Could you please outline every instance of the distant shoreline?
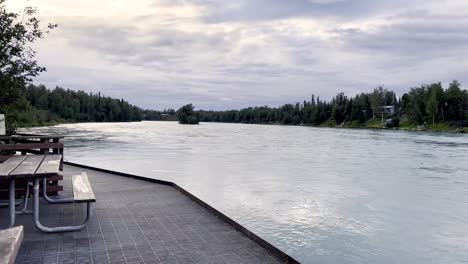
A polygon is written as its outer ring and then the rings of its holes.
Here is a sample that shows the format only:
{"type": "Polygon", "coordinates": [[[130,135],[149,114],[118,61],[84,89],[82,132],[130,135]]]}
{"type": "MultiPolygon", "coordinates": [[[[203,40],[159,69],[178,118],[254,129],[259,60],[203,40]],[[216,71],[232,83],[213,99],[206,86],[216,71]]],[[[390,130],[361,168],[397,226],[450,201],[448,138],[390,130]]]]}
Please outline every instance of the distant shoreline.
{"type": "MultiPolygon", "coordinates": [[[[203,121],[199,123],[209,123],[232,124],[259,125],[278,126],[289,126],[323,128],[350,129],[384,130],[422,132],[450,133],[463,134],[468,133],[468,127],[458,128],[449,126],[445,123],[436,123],[434,127],[431,126],[423,127],[414,125],[402,127],[395,127],[391,128],[382,126],[381,127],[375,126],[352,126],[348,124],[345,124],[341,126],[328,126],[323,124],[318,126],[314,125],[304,124],[293,124],[271,123],[251,123],[229,122],[209,122],[203,121]]],[[[77,124],[96,123],[100,123],[104,124],[109,123],[128,123],[151,122],[179,122],[174,120],[142,120],[140,121],[114,122],[53,122],[49,124],[37,125],[33,125],[21,127],[23,129],[38,127],[48,127],[60,125],[65,124],[77,124]]]]}

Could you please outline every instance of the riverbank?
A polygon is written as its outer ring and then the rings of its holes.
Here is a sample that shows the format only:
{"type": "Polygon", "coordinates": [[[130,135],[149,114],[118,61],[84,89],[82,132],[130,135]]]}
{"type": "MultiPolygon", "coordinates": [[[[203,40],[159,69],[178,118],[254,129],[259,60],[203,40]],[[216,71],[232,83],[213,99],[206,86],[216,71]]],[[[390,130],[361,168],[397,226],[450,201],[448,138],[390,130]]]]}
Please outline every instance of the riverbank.
{"type": "Polygon", "coordinates": [[[408,122],[403,122],[396,126],[392,127],[382,123],[379,117],[371,120],[365,124],[359,124],[352,122],[345,123],[339,126],[329,126],[327,127],[348,128],[375,129],[395,130],[416,131],[438,132],[459,133],[468,133],[468,127],[461,127],[451,126],[447,123],[438,123],[427,125],[419,125],[408,122]]]}
{"type": "MultiPolygon", "coordinates": [[[[263,123],[259,125],[291,126],[297,126],[318,127],[333,128],[358,129],[381,130],[396,130],[409,131],[426,132],[449,133],[468,133],[468,127],[462,127],[464,128],[450,126],[446,123],[436,123],[435,125],[425,126],[420,126],[413,124],[407,123],[403,123],[398,127],[387,127],[380,123],[380,118],[379,121],[371,122],[364,125],[354,122],[350,122],[339,125],[333,122],[326,122],[318,126],[301,124],[299,125],[295,125],[276,123],[263,123]]],[[[79,122],[67,121],[61,120],[63,121],[54,121],[46,123],[38,124],[32,124],[21,126],[22,130],[23,129],[38,127],[50,127],[62,124],[75,124],[98,123],[117,123],[115,122],[79,122]]],[[[166,120],[159,120],[159,122],[176,122],[178,121],[166,120]]],[[[223,123],[221,122],[204,122],[207,123],[223,123]]]]}
{"type": "MultiPolygon", "coordinates": [[[[361,124],[356,121],[349,122],[345,122],[339,125],[332,120],[327,121],[319,125],[303,124],[285,124],[277,122],[265,123],[238,123],[239,124],[249,124],[266,125],[289,126],[301,126],[323,128],[335,128],[358,129],[383,130],[393,130],[416,131],[436,132],[453,133],[468,133],[468,127],[459,127],[451,126],[446,123],[436,123],[433,125],[428,125],[426,126],[409,123],[402,123],[396,127],[390,127],[381,123],[381,118],[376,118],[371,120],[365,124],[361,124]]],[[[222,123],[237,124],[237,123],[221,122],[204,122],[207,123],[222,123]]]]}

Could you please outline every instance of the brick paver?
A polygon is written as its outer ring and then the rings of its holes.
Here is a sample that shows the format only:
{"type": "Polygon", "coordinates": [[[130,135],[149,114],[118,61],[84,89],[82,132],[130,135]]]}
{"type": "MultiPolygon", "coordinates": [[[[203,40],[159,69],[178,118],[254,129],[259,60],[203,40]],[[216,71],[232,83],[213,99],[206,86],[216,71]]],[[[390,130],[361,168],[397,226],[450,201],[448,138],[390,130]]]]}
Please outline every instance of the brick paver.
{"type": "MultiPolygon", "coordinates": [[[[25,225],[25,236],[16,263],[96,263],[257,263],[282,263],[262,247],[172,187],[141,180],[133,179],[65,165],[64,174],[64,189],[63,196],[69,196],[71,192],[71,174],[86,172],[92,185],[97,201],[94,207],[94,213],[85,230],[79,232],[56,234],[44,234],[34,228],[32,215],[17,215],[17,224],[25,225]]],[[[41,200],[41,221],[47,225],[59,225],[79,223],[85,217],[85,208],[83,204],[50,205],[41,200]]],[[[0,208],[0,228],[6,227],[8,219],[8,208],[0,208]]]]}

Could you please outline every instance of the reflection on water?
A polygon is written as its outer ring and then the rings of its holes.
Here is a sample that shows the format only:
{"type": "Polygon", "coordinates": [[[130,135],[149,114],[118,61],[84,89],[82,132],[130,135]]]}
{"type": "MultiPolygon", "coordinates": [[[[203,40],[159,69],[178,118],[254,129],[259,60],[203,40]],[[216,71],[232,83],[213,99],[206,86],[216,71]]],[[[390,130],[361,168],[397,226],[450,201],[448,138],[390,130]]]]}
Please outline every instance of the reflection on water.
{"type": "Polygon", "coordinates": [[[468,256],[468,135],[390,131],[381,131],[229,124],[202,124],[198,126],[184,126],[168,122],[144,122],[138,123],[82,124],[62,125],[50,128],[31,129],[38,132],[66,135],[66,160],[176,182],[213,206],[304,263],[466,263],[468,256]]]}

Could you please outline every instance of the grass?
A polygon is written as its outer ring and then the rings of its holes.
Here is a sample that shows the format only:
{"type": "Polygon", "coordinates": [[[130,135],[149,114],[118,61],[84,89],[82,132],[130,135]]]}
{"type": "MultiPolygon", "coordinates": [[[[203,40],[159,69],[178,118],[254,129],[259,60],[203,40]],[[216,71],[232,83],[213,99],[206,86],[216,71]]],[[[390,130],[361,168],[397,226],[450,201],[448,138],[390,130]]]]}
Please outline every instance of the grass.
{"type": "Polygon", "coordinates": [[[446,132],[453,131],[457,129],[456,127],[450,127],[448,124],[444,123],[436,123],[433,125],[428,125],[427,130],[435,132],[446,132]]]}
{"type": "Polygon", "coordinates": [[[414,124],[415,123],[405,122],[401,122],[399,126],[399,129],[406,130],[418,130],[418,125],[414,124]]]}
{"type": "Polygon", "coordinates": [[[329,120],[325,122],[324,122],[319,125],[319,127],[336,127],[337,125],[335,121],[333,120],[329,120]]]}
{"type": "Polygon", "coordinates": [[[345,127],[350,128],[364,128],[363,123],[362,125],[359,121],[355,120],[345,125],[345,127]]]}
{"type": "Polygon", "coordinates": [[[410,122],[406,120],[400,122],[399,126],[394,128],[390,128],[381,122],[381,117],[377,117],[370,120],[364,125],[357,121],[347,122],[340,126],[333,120],[329,120],[319,125],[319,127],[347,128],[356,128],[379,129],[394,129],[414,131],[419,131],[442,132],[451,132],[468,133],[468,128],[458,128],[449,126],[447,123],[437,123],[424,126],[419,125],[410,122]]]}
{"type": "Polygon", "coordinates": [[[382,124],[381,119],[379,116],[368,121],[365,126],[366,128],[377,129],[385,128],[385,126],[386,125],[382,124]]]}
{"type": "Polygon", "coordinates": [[[444,122],[432,124],[428,124],[426,127],[422,127],[417,125],[413,123],[405,122],[401,123],[400,124],[399,129],[406,130],[418,130],[436,132],[453,132],[455,131],[464,133],[468,133],[468,128],[459,128],[451,126],[448,124],[444,122]]]}

